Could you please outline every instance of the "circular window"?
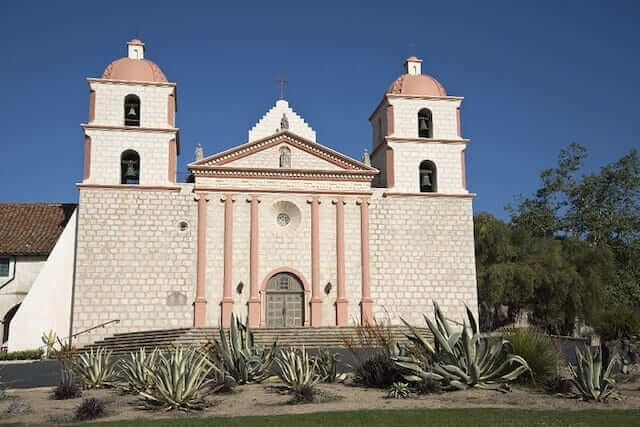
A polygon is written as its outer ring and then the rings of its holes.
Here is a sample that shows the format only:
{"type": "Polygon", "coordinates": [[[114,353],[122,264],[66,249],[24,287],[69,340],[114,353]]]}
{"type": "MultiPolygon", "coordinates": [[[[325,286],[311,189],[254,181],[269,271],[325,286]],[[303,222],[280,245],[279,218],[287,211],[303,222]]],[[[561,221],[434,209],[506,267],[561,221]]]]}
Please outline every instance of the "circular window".
{"type": "Polygon", "coordinates": [[[284,213],[280,213],[277,217],[277,221],[280,226],[285,226],[289,224],[290,220],[290,218],[288,214],[284,213]]]}

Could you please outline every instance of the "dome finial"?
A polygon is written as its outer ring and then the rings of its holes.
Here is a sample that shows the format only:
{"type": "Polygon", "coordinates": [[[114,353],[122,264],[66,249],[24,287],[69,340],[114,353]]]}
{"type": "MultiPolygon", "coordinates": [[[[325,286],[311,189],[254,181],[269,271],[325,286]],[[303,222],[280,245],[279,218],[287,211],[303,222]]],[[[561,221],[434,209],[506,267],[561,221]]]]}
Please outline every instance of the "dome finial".
{"type": "Polygon", "coordinates": [[[422,60],[418,58],[415,56],[411,56],[405,60],[404,68],[405,74],[416,75],[420,75],[421,73],[421,66],[422,60]]]}
{"type": "Polygon", "coordinates": [[[144,43],[140,40],[136,38],[128,42],[128,57],[131,59],[144,59],[144,43]]]}

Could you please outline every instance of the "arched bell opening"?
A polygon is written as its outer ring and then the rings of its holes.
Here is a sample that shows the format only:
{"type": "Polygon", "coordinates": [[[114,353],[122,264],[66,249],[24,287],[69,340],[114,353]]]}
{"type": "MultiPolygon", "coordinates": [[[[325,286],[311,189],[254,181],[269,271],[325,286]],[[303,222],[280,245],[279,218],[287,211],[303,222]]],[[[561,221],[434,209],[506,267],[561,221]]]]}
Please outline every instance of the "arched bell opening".
{"type": "Polygon", "coordinates": [[[125,126],[133,126],[140,127],[140,121],[141,105],[139,97],[133,94],[125,96],[124,107],[124,122],[125,126]]]}
{"type": "Polygon", "coordinates": [[[419,137],[424,138],[433,138],[433,131],[432,114],[429,109],[423,108],[418,113],[418,133],[419,137]]]}
{"type": "Polygon", "coordinates": [[[429,160],[425,160],[420,163],[419,170],[419,178],[420,192],[437,192],[437,171],[435,163],[429,160]]]}
{"type": "Polygon", "coordinates": [[[121,184],[139,184],[140,180],[140,156],[136,151],[132,150],[127,150],[122,153],[121,158],[121,184]]]}

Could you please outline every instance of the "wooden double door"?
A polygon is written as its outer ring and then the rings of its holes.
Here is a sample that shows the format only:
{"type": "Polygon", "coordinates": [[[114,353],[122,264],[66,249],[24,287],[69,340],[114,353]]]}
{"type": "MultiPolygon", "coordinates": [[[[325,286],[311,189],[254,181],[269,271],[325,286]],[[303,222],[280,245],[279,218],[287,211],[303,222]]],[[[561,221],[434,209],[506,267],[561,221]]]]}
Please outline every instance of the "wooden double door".
{"type": "Polygon", "coordinates": [[[299,327],[304,326],[304,287],[298,278],[294,274],[284,272],[277,274],[270,278],[267,286],[266,299],[266,326],[270,328],[299,327]]]}

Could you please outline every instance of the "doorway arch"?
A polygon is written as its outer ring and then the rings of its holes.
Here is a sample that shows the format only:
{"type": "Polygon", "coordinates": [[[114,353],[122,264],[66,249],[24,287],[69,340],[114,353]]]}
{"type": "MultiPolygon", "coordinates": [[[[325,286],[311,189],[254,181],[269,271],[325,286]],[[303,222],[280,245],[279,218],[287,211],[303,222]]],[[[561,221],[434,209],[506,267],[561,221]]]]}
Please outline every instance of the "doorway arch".
{"type": "Polygon", "coordinates": [[[262,315],[261,326],[269,328],[283,328],[302,327],[308,325],[308,317],[307,302],[310,291],[307,283],[302,275],[298,272],[292,269],[284,268],[279,268],[271,272],[264,280],[261,287],[262,311],[262,315]]]}
{"type": "Polygon", "coordinates": [[[18,304],[13,307],[7,312],[2,320],[3,328],[2,339],[0,340],[0,344],[3,344],[7,342],[9,338],[10,326],[11,322],[13,318],[17,312],[21,304],[18,304]]]}

